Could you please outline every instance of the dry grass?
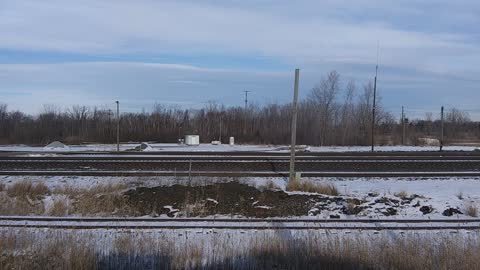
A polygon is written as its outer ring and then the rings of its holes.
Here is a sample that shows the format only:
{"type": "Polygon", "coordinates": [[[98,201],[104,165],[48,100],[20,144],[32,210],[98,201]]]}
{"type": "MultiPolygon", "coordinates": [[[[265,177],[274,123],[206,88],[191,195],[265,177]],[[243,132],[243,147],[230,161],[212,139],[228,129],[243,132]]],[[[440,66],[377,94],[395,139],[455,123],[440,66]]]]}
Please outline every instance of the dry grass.
{"type": "Polygon", "coordinates": [[[49,212],[49,215],[52,216],[64,216],[68,215],[68,208],[67,204],[64,199],[60,198],[56,198],[58,199],[55,199],[52,207],[49,212]]]}
{"type": "Polygon", "coordinates": [[[266,184],[265,189],[270,190],[275,190],[279,189],[272,180],[268,180],[266,184]]]}
{"type": "Polygon", "coordinates": [[[475,205],[471,204],[466,207],[466,211],[465,211],[468,216],[473,217],[478,217],[478,209],[475,205]]]}
{"type": "Polygon", "coordinates": [[[18,197],[35,199],[39,199],[46,195],[47,195],[51,192],[50,191],[47,186],[43,183],[41,182],[34,184],[30,181],[24,181],[20,182],[17,182],[7,189],[7,192],[8,196],[13,197],[18,197]]]}
{"type": "Polygon", "coordinates": [[[7,188],[7,193],[0,193],[0,215],[38,215],[65,216],[71,214],[78,214],[86,216],[113,215],[127,215],[131,213],[125,198],[121,192],[127,188],[122,184],[111,184],[95,186],[87,189],[83,188],[76,188],[69,186],[54,189],[52,193],[43,183],[34,184],[29,181],[18,182],[7,188]],[[47,210],[43,200],[46,195],[52,195],[53,203],[47,210]]]}
{"type": "Polygon", "coordinates": [[[256,233],[254,238],[244,237],[246,242],[238,246],[238,238],[212,234],[198,238],[181,234],[176,238],[176,233],[172,233],[173,238],[136,232],[108,232],[109,238],[97,234],[73,233],[69,231],[45,231],[41,233],[23,230],[17,232],[0,231],[0,269],[189,269],[376,269],[422,269],[426,270],[441,269],[480,269],[477,259],[480,255],[480,239],[478,235],[467,237],[460,234],[440,236],[434,234],[407,234],[394,240],[387,234],[372,237],[363,235],[345,237],[334,235],[312,233],[307,235],[287,238],[281,236],[281,232],[270,234],[256,233]]]}
{"type": "Polygon", "coordinates": [[[0,192],[3,192],[5,189],[5,184],[4,183],[0,183],[0,192]]]}
{"type": "Polygon", "coordinates": [[[409,197],[409,195],[406,191],[402,190],[404,191],[401,191],[397,193],[393,194],[397,197],[403,199],[405,199],[409,197]]]}
{"type": "Polygon", "coordinates": [[[464,196],[463,197],[463,192],[460,192],[456,195],[459,200],[463,200],[464,196]]]}
{"type": "Polygon", "coordinates": [[[7,188],[5,193],[0,193],[0,215],[43,215],[45,211],[45,207],[41,199],[50,192],[46,186],[42,183],[37,184],[35,185],[28,181],[18,182],[11,186],[7,188]]]}
{"type": "MultiPolygon", "coordinates": [[[[73,213],[89,216],[110,215],[124,215],[130,213],[127,206],[125,199],[121,192],[127,188],[125,184],[107,184],[105,185],[99,185],[88,188],[78,188],[70,186],[65,186],[60,188],[56,188],[53,193],[59,195],[64,195],[74,202],[67,209],[73,213]]],[[[58,204],[59,210],[63,209],[60,201],[58,204]]]]}
{"type": "Polygon", "coordinates": [[[317,184],[311,181],[305,180],[292,180],[294,181],[289,181],[286,188],[287,191],[299,191],[312,193],[316,193],[333,196],[338,196],[339,194],[338,190],[334,184],[317,184]]]}
{"type": "Polygon", "coordinates": [[[204,202],[197,201],[194,203],[189,203],[186,201],[184,205],[182,210],[180,212],[181,216],[188,217],[206,217],[208,212],[204,202]]]}
{"type": "Polygon", "coordinates": [[[93,249],[80,239],[76,239],[69,237],[54,237],[41,243],[36,242],[33,237],[25,235],[16,235],[11,234],[0,236],[0,250],[4,251],[0,259],[0,269],[55,269],[78,270],[96,269],[96,255],[93,249]],[[14,252],[18,249],[23,250],[22,252],[14,252]]]}

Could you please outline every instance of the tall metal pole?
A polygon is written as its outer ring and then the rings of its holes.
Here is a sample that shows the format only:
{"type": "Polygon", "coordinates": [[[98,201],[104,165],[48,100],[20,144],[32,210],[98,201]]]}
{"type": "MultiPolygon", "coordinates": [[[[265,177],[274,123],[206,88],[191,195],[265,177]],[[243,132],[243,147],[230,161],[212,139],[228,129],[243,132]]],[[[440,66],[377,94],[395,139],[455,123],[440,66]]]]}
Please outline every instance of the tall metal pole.
{"type": "Polygon", "coordinates": [[[117,135],[116,133],[117,137],[117,152],[121,151],[120,150],[120,120],[119,105],[119,101],[116,101],[117,109],[117,135]]]}
{"type": "Polygon", "coordinates": [[[405,145],[405,119],[404,110],[404,106],[402,106],[402,119],[401,117],[402,125],[402,145],[405,145]]]}
{"type": "Polygon", "coordinates": [[[440,151],[444,150],[443,149],[444,139],[444,108],[442,105],[441,110],[441,128],[440,145],[440,151]]]}
{"type": "Polygon", "coordinates": [[[374,83],[374,94],[373,99],[372,118],[372,125],[371,130],[372,128],[371,141],[371,151],[374,152],[375,134],[375,126],[376,108],[376,100],[377,82],[378,68],[378,64],[377,62],[376,69],[376,73],[374,83]]]}
{"type": "Polygon", "coordinates": [[[292,103],[293,110],[292,114],[291,131],[291,148],[290,169],[289,181],[293,181],[295,178],[295,159],[296,137],[297,116],[298,108],[298,97],[299,75],[299,69],[296,69],[295,72],[294,93],[293,104],[292,103]]]}

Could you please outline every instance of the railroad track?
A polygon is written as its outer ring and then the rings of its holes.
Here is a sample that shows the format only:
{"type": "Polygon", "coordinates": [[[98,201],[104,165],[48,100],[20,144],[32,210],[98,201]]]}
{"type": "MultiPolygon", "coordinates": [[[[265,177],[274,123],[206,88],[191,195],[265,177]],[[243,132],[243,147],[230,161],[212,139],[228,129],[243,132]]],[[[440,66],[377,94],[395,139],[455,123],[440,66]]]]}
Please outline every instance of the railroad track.
{"type": "MultiPolygon", "coordinates": [[[[144,155],[137,152],[122,152],[118,155],[98,152],[86,153],[67,153],[58,153],[53,156],[11,153],[0,155],[0,175],[68,175],[91,176],[185,176],[189,175],[200,176],[262,176],[266,177],[285,176],[289,169],[289,156],[285,153],[251,152],[209,152],[205,153],[189,152],[173,152],[169,154],[160,153],[144,155]]],[[[480,176],[480,154],[476,152],[403,152],[399,153],[299,153],[296,162],[296,170],[302,172],[305,176],[320,177],[391,177],[412,176],[419,177],[442,176],[480,176]]]]}
{"type": "Polygon", "coordinates": [[[394,230],[399,231],[438,230],[480,230],[480,219],[402,219],[398,220],[390,219],[348,219],[344,220],[336,219],[288,219],[282,218],[260,219],[235,218],[231,219],[227,218],[193,218],[89,218],[67,217],[60,218],[52,217],[6,217],[0,217],[0,228],[73,229],[82,230],[103,229],[161,229],[165,230],[196,229],[263,230],[366,230],[371,231],[394,230]]]}
{"type": "MultiPolygon", "coordinates": [[[[290,173],[286,171],[269,172],[249,171],[186,171],[149,171],[143,170],[139,171],[131,170],[127,171],[89,170],[15,170],[11,171],[7,170],[0,170],[0,175],[7,176],[86,176],[109,177],[158,177],[162,176],[177,177],[185,177],[189,176],[196,177],[287,177],[290,173]]],[[[381,172],[376,171],[368,172],[347,172],[323,171],[321,172],[302,172],[302,177],[338,177],[342,178],[363,177],[452,177],[480,177],[480,171],[465,171],[443,172],[381,172]]]]}

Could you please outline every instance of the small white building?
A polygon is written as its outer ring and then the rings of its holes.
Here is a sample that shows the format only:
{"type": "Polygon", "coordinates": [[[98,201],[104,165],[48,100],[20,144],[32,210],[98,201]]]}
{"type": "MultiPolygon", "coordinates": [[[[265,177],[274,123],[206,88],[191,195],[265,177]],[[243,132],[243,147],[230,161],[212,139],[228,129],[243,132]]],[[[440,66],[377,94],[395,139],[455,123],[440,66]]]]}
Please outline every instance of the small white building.
{"type": "Polygon", "coordinates": [[[199,135],[185,135],[185,144],[191,146],[198,146],[200,143],[199,135]]]}

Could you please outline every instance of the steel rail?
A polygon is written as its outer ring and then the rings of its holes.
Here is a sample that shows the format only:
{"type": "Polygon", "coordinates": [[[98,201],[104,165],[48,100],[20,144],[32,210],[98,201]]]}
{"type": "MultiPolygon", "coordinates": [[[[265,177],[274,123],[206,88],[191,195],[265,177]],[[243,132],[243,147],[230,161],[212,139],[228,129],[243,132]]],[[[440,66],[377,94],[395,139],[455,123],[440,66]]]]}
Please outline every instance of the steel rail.
{"type": "MultiPolygon", "coordinates": [[[[187,171],[162,171],[140,170],[51,170],[0,170],[0,175],[5,176],[113,176],[117,177],[140,176],[150,177],[161,176],[176,176],[181,177],[190,175],[195,177],[196,176],[225,177],[284,177],[288,176],[288,171],[198,171],[193,171],[190,173],[187,171]]],[[[345,178],[356,177],[480,177],[480,171],[438,171],[416,172],[411,172],[363,171],[355,172],[349,171],[345,172],[333,171],[306,171],[301,173],[303,177],[341,177],[345,178]]]]}

